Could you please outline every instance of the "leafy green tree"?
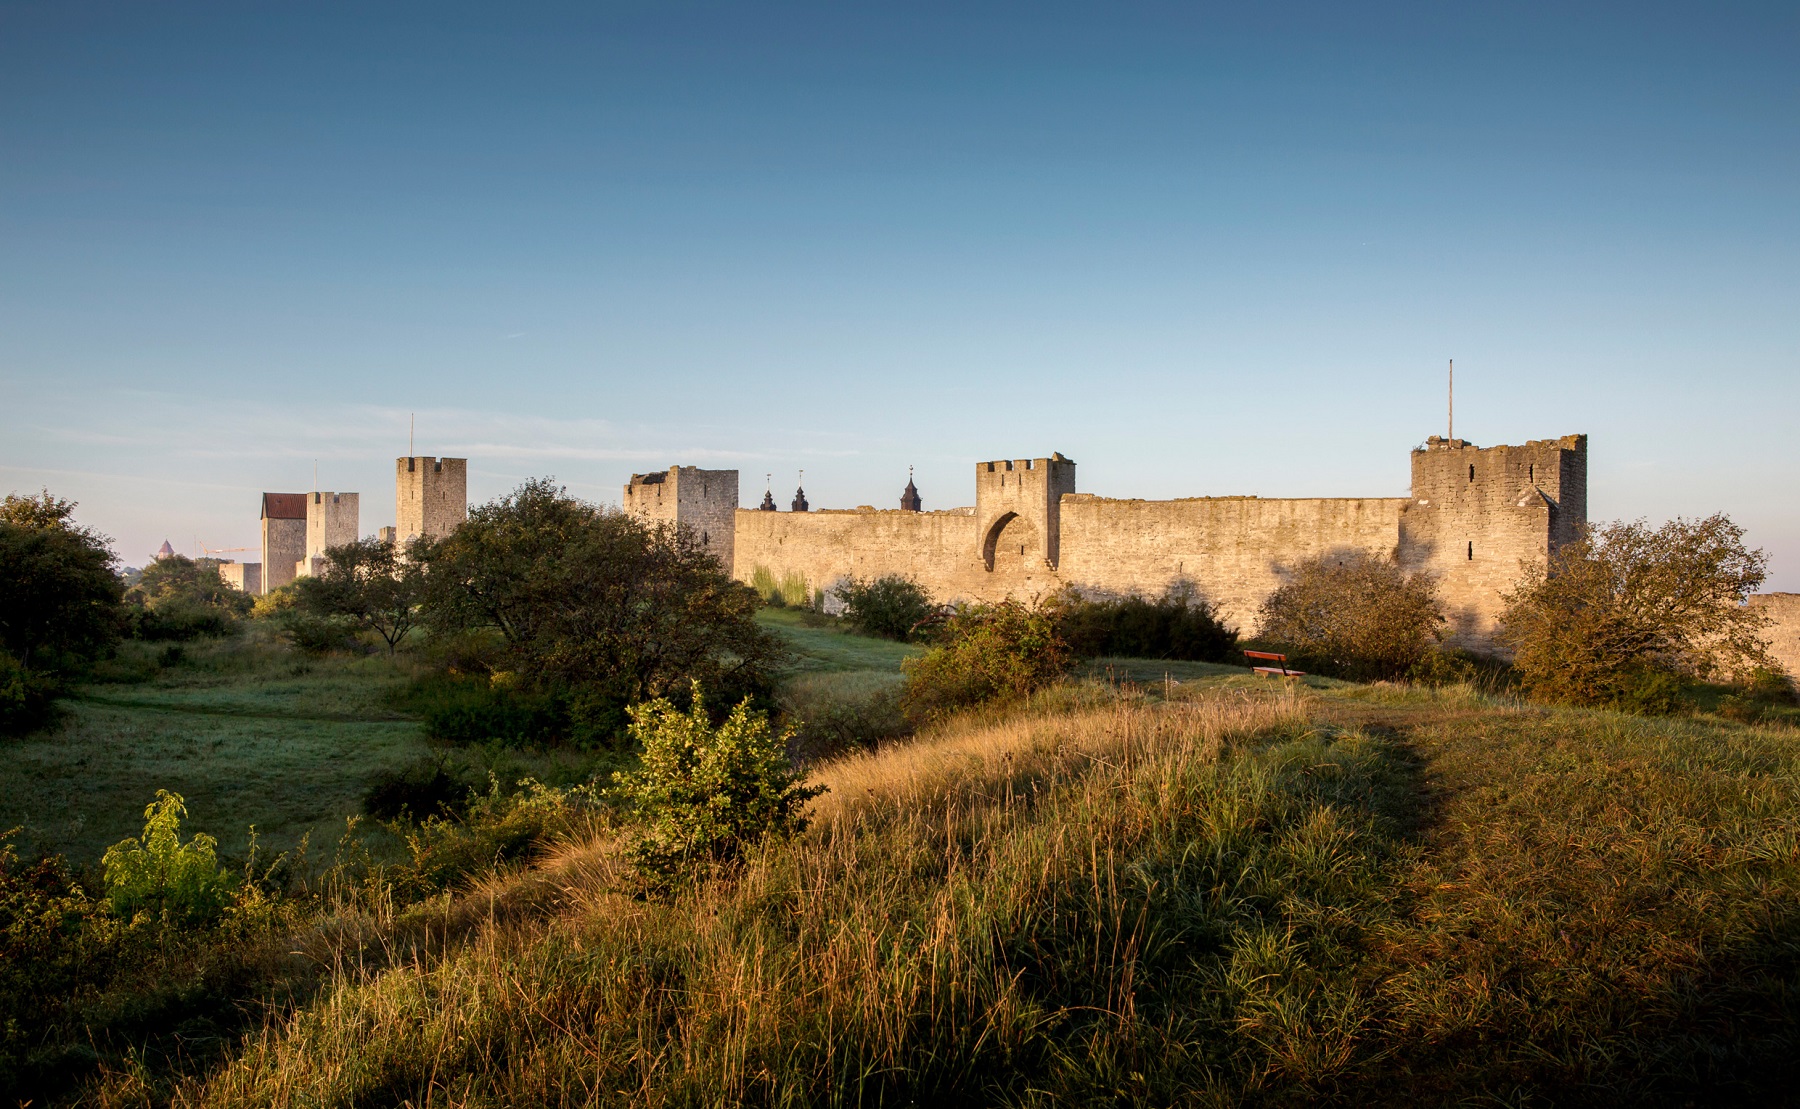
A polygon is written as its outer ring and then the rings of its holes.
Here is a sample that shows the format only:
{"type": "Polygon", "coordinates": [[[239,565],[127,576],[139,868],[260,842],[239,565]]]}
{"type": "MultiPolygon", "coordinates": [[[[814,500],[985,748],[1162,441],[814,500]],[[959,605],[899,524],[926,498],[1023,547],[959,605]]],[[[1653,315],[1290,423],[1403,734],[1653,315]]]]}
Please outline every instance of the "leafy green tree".
{"type": "Polygon", "coordinates": [[[911,638],[915,630],[932,615],[935,609],[928,594],[916,581],[901,575],[888,575],[871,579],[848,578],[835,587],[845,606],[845,618],[856,628],[868,634],[901,641],[911,638]]]}
{"type": "Polygon", "coordinates": [[[749,696],[768,696],[774,669],[787,655],[780,641],[753,620],[760,601],[753,590],[732,580],[694,533],[577,501],[547,479],[529,481],[507,497],[475,508],[451,537],[414,548],[428,570],[424,615],[440,632],[490,628],[503,639],[503,667],[526,686],[565,691],[577,729],[597,733],[623,724],[623,708],[698,680],[717,699],[715,710],[749,696]]]}
{"type": "Polygon", "coordinates": [[[630,805],[645,825],[630,849],[630,858],[645,876],[663,883],[700,864],[729,864],[764,838],[792,836],[805,828],[804,804],[825,791],[823,787],[806,786],[787,758],[788,734],[774,731],[765,713],[753,711],[747,699],[736,705],[722,725],[714,727],[708,714],[698,682],[692,685],[690,710],[684,713],[663,697],[631,708],[631,734],[643,748],[639,769],[614,774],[615,792],[630,805]]]}
{"type": "Polygon", "coordinates": [[[159,914],[190,923],[206,923],[216,918],[231,898],[233,877],[216,863],[216,839],[200,833],[184,843],[180,837],[180,823],[187,813],[182,796],[159,788],[155,800],[145,809],[145,828],[140,838],[121,841],[106,852],[103,861],[106,888],[112,909],[127,921],[140,912],[159,914]]]}
{"type": "Polygon", "coordinates": [[[45,492],[37,497],[8,495],[0,503],[0,731],[28,728],[46,718],[52,697],[84,666],[110,649],[119,637],[121,588],[106,537],[73,522],[75,504],[45,492]]]}
{"type": "Polygon", "coordinates": [[[913,719],[928,719],[964,707],[985,702],[1018,700],[1064,676],[1072,663],[1071,652],[1057,629],[1054,613],[1046,606],[1029,607],[1011,599],[990,605],[967,605],[956,608],[935,630],[936,645],[924,656],[904,662],[907,679],[902,704],[913,719]]]}
{"type": "Polygon", "coordinates": [[[306,614],[323,619],[342,618],[383,638],[391,656],[399,644],[416,626],[425,592],[424,567],[416,560],[403,557],[393,545],[371,538],[327,549],[321,573],[296,580],[296,607],[306,614]]]}
{"type": "Polygon", "coordinates": [[[1767,555],[1744,546],[1742,529],[1720,513],[1697,521],[1677,519],[1653,530],[1642,521],[1601,525],[1556,552],[1544,566],[1530,567],[1505,599],[1502,639],[1514,652],[1514,665],[1528,695],[1543,700],[1657,710],[1676,708],[1680,683],[1684,680],[1751,675],[1757,668],[1771,666],[1763,638],[1767,618],[1744,602],[1766,579],[1767,555]]]}
{"type": "Polygon", "coordinates": [[[193,559],[174,554],[149,563],[126,593],[128,625],[134,637],[151,640],[170,639],[181,640],[230,634],[255,605],[255,598],[225,583],[219,575],[217,559],[193,559]]]}
{"type": "Polygon", "coordinates": [[[1262,606],[1258,638],[1285,646],[1294,664],[1354,680],[1402,678],[1424,661],[1444,620],[1432,580],[1424,574],[1408,574],[1391,560],[1356,551],[1306,559],[1293,569],[1289,581],[1269,596],[1262,606]]]}

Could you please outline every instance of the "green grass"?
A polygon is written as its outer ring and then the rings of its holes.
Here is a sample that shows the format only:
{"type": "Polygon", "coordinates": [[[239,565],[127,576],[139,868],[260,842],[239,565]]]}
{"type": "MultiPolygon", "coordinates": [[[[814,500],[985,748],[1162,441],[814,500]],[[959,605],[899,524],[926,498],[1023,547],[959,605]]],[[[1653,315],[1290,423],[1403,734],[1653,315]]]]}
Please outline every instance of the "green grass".
{"type": "Polygon", "coordinates": [[[244,638],[186,646],[182,660],[159,670],[153,662],[163,649],[130,643],[103,674],[148,680],[91,684],[63,704],[64,720],[47,731],[5,743],[0,766],[0,829],[19,827],[15,842],[24,853],[61,853],[77,865],[95,864],[108,846],[142,830],[142,812],[159,788],[181,793],[188,803],[191,830],[215,835],[227,855],[241,855],[253,824],[267,849],[287,850],[309,833],[313,844],[328,849],[343,831],[345,817],[360,812],[361,795],[377,772],[414,761],[430,751],[415,722],[387,707],[386,697],[405,677],[385,656],[304,660],[252,632],[244,638]]]}
{"type": "Polygon", "coordinates": [[[811,617],[804,610],[765,608],[757,613],[757,621],[786,639],[797,655],[792,670],[799,672],[885,671],[899,673],[902,660],[924,654],[924,647],[855,633],[832,626],[821,626],[819,617],[811,617]]]}

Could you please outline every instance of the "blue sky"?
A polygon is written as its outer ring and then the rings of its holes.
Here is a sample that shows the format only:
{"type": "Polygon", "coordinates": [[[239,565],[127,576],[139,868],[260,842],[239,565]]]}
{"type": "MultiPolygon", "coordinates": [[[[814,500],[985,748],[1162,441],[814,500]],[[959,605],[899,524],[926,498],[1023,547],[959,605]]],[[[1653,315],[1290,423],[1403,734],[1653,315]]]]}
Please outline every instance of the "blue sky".
{"type": "Polygon", "coordinates": [[[1800,10],[1791,5],[1416,5],[578,5],[82,4],[0,5],[0,490],[52,488],[137,563],[166,536],[182,549],[254,545],[259,491],[323,488],[361,491],[365,532],[392,521],[392,464],[417,413],[419,454],[468,455],[475,500],[548,473],[589,499],[616,501],[628,474],[678,463],[740,468],[745,504],[758,501],[768,472],[784,505],[802,468],[815,506],[893,505],[912,464],[929,508],[970,502],[974,461],[1062,452],[1078,460],[1080,488],[1107,495],[1401,495],[1410,448],[1444,427],[1444,361],[1458,360],[1458,433],[1481,444],[1590,433],[1593,519],[1731,513],[1773,557],[1771,588],[1800,590],[1800,444],[1800,10]]]}

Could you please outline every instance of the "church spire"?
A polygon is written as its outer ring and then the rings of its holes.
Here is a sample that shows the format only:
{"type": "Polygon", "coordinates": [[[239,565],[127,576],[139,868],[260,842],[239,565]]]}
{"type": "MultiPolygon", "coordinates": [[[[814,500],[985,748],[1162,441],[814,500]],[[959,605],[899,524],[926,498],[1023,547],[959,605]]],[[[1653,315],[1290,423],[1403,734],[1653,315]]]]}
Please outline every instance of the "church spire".
{"type": "Polygon", "coordinates": [[[914,483],[913,467],[909,465],[909,480],[900,500],[900,508],[904,511],[917,512],[922,510],[922,500],[914,483]]]}
{"type": "Polygon", "coordinates": [[[800,485],[797,489],[791,508],[794,512],[808,512],[810,506],[805,496],[803,487],[804,471],[802,468],[799,472],[800,485]]]}
{"type": "Polygon", "coordinates": [[[765,495],[759,507],[759,511],[777,511],[777,506],[772,495],[772,474],[766,474],[766,484],[765,495]]]}

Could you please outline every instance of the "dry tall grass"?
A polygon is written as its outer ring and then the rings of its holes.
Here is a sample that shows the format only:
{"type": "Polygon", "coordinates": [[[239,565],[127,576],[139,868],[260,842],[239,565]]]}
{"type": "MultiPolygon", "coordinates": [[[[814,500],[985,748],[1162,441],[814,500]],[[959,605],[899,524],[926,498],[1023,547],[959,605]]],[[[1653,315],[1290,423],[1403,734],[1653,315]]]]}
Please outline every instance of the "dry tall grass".
{"type": "MultiPolygon", "coordinates": [[[[314,1003],[271,1026],[211,1081],[180,1093],[177,1103],[307,1105],[834,1104],[952,1100],[1049,1104],[1071,1099],[1167,1101],[1256,1086],[1270,1073],[1321,1078],[1347,1062],[1356,998],[1277,972],[1329,954],[1343,938],[1332,917],[1371,900],[1375,861],[1386,849],[1365,802],[1382,788],[1383,754],[1372,740],[1314,735],[1292,692],[1158,704],[1118,703],[976,723],[824,766],[815,827],[800,843],[762,853],[734,880],[710,883],[667,905],[630,899],[613,846],[601,839],[567,846],[527,879],[540,893],[551,883],[556,912],[505,913],[512,886],[490,890],[495,915],[465,943],[378,968],[340,967],[335,985],[314,1003]]],[[[109,1100],[130,1100],[125,1080],[109,1100]]]]}

